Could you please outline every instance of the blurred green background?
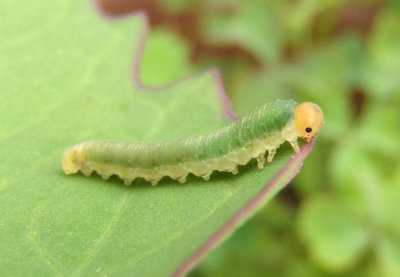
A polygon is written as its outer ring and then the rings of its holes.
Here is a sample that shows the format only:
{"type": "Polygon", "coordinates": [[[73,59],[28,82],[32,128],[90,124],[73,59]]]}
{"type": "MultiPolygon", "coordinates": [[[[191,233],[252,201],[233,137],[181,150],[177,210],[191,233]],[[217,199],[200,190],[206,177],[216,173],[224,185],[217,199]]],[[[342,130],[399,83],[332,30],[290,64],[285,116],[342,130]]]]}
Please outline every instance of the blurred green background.
{"type": "Polygon", "coordinates": [[[142,67],[143,81],[149,85],[160,85],[215,66],[221,71],[225,88],[232,102],[235,112],[240,115],[270,100],[293,98],[300,102],[306,100],[318,103],[324,111],[325,122],[313,150],[300,173],[288,187],[204,260],[189,276],[195,277],[224,276],[400,276],[400,1],[284,0],[221,1],[207,0],[190,1],[184,0],[102,0],[101,7],[108,15],[121,15],[143,10],[148,14],[151,27],[142,67]]]}

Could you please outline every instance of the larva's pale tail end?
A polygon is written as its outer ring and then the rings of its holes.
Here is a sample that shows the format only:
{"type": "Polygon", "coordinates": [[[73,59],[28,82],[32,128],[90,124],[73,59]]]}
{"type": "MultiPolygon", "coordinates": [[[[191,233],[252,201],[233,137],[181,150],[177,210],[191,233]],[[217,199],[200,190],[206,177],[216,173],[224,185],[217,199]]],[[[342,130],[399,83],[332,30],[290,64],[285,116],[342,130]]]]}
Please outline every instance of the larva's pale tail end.
{"type": "Polygon", "coordinates": [[[73,146],[74,147],[69,147],[64,153],[62,157],[62,161],[61,162],[64,173],[68,175],[77,173],[80,169],[80,167],[77,160],[77,151],[75,147],[73,146]]]}

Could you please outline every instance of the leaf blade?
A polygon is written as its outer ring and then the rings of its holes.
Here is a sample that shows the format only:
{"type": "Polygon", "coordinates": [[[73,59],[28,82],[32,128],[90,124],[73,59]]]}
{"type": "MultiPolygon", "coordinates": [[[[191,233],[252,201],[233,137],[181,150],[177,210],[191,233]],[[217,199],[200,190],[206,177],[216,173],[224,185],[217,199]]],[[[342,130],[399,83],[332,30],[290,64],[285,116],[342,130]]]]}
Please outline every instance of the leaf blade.
{"type": "MultiPolygon", "coordinates": [[[[120,140],[151,141],[211,131],[227,122],[223,114],[232,113],[215,69],[167,86],[150,89],[138,82],[138,70],[133,72],[134,84],[131,80],[132,52],[137,52],[134,61],[139,61],[146,32],[146,24],[141,16],[112,22],[98,18],[86,1],[66,1],[55,7],[56,23],[50,27],[39,17],[26,15],[27,10],[16,6],[7,6],[9,17],[20,17],[12,24],[36,22],[26,26],[26,34],[0,46],[5,58],[0,63],[0,87],[4,98],[0,120],[0,154],[8,159],[0,160],[0,221],[0,242],[4,247],[0,250],[1,264],[5,274],[20,276],[29,271],[38,276],[85,276],[100,273],[128,275],[134,270],[140,276],[169,275],[192,252],[227,219],[262,188],[268,171],[258,171],[253,163],[243,169],[239,176],[221,173],[215,174],[209,183],[193,177],[183,186],[167,179],[154,189],[142,180],[133,187],[125,187],[117,177],[106,182],[95,176],[87,179],[81,175],[65,176],[60,169],[60,157],[65,147],[81,141],[96,138],[120,140]],[[171,263],[170,252],[177,248],[177,257],[171,263]],[[159,267],[153,267],[154,263],[163,260],[159,267]],[[196,243],[191,243],[194,236],[196,243]]],[[[281,149],[271,167],[272,174],[293,155],[287,144],[281,149]]],[[[32,8],[34,16],[47,7],[45,1],[38,0],[32,8]]]]}

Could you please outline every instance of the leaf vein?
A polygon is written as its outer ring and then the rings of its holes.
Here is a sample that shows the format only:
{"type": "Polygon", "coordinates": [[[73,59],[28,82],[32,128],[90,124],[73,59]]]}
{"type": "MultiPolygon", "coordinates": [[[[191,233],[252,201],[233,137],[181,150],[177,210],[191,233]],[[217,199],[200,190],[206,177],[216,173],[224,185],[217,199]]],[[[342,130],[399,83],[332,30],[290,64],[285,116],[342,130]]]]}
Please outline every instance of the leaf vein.
{"type": "Polygon", "coordinates": [[[124,198],[117,212],[112,220],[109,225],[107,229],[103,234],[103,235],[100,239],[97,244],[89,255],[88,257],[76,271],[72,276],[76,276],[80,273],[81,273],[84,268],[88,265],[91,260],[98,252],[103,244],[109,236],[116,223],[119,219],[127,203],[133,192],[133,190],[131,190],[124,198]]]}
{"type": "Polygon", "coordinates": [[[46,253],[46,252],[41,246],[34,235],[31,232],[29,235],[30,239],[34,242],[37,248],[38,248],[41,255],[48,265],[54,269],[60,276],[65,276],[65,275],[55,264],[46,253]]]}

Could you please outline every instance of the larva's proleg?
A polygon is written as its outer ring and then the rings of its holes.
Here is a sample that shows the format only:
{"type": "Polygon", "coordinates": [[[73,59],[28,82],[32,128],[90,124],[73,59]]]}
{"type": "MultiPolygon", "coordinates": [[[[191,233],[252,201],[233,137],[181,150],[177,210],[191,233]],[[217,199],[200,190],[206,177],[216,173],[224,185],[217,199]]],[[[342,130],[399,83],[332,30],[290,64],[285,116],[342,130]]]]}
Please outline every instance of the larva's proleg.
{"type": "Polygon", "coordinates": [[[265,161],[271,163],[277,149],[283,142],[288,141],[297,153],[299,149],[297,139],[299,135],[308,142],[316,136],[323,122],[322,110],[315,104],[307,102],[299,104],[292,100],[278,100],[260,107],[236,121],[217,131],[204,135],[193,136],[156,143],[134,143],[103,141],[90,141],[75,145],[66,150],[62,158],[62,166],[65,174],[73,174],[81,171],[88,177],[94,170],[105,179],[116,173],[129,186],[137,177],[141,177],[155,185],[166,175],[184,184],[189,172],[208,181],[213,171],[225,171],[238,174],[238,165],[245,165],[252,159],[257,159],[258,169],[263,169],[265,161]],[[264,157],[267,151],[267,158],[264,157]]]}

